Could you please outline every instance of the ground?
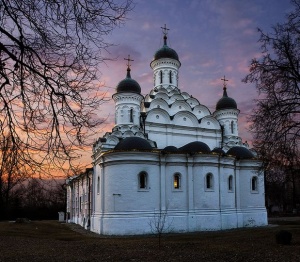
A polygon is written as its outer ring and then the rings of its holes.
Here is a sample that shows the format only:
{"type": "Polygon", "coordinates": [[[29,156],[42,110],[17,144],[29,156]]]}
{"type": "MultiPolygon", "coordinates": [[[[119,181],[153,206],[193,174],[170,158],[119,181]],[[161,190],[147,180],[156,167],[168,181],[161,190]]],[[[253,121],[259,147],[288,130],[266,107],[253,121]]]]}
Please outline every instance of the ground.
{"type": "Polygon", "coordinates": [[[92,261],[207,261],[281,261],[300,261],[300,218],[292,219],[273,219],[268,227],[241,229],[213,232],[200,232],[188,234],[175,234],[163,235],[161,245],[159,249],[157,236],[126,237],[104,237],[84,230],[77,225],[60,223],[56,221],[33,221],[26,223],[0,222],[0,261],[92,261]],[[293,236],[292,245],[277,245],[275,239],[275,234],[282,229],[290,231],[293,236]]]}

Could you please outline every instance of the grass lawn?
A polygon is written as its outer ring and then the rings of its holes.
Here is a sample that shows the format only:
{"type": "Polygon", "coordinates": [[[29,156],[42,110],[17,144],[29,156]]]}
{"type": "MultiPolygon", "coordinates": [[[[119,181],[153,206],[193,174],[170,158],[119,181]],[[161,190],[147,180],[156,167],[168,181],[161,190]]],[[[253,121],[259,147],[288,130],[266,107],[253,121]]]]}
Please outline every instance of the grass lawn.
{"type": "Polygon", "coordinates": [[[8,222],[0,222],[0,261],[123,261],[239,261],[281,261],[300,261],[300,219],[293,221],[271,221],[278,225],[259,228],[252,228],[213,232],[201,232],[185,234],[171,234],[163,236],[161,248],[158,247],[158,239],[154,236],[124,237],[105,237],[89,233],[82,234],[71,229],[68,225],[53,221],[36,221],[20,224],[8,222]],[[275,234],[282,229],[290,231],[293,236],[292,245],[276,245],[275,234]]]}

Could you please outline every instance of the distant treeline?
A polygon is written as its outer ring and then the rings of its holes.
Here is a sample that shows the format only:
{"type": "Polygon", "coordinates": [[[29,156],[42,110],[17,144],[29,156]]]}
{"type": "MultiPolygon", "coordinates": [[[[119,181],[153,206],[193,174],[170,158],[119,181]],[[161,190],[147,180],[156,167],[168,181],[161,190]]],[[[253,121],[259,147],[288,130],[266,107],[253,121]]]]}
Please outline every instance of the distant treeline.
{"type": "Polygon", "coordinates": [[[9,195],[5,190],[7,185],[2,181],[0,186],[1,190],[0,201],[0,220],[14,220],[18,218],[27,218],[31,220],[58,219],[58,212],[65,211],[65,192],[62,181],[52,181],[33,178],[19,185],[9,192],[9,195]]]}

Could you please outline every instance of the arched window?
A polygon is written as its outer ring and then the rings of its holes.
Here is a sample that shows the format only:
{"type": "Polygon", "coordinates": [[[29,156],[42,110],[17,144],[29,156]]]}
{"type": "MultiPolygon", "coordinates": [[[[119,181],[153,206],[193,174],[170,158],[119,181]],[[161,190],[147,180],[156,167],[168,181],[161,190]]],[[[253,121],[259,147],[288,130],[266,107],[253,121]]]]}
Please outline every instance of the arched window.
{"type": "Polygon", "coordinates": [[[98,175],[97,180],[97,194],[101,193],[100,192],[100,178],[98,175]]]}
{"type": "Polygon", "coordinates": [[[170,71],[169,74],[169,83],[172,83],[172,71],[170,71]]]}
{"type": "Polygon", "coordinates": [[[233,177],[231,174],[228,178],[228,189],[229,191],[233,191],[233,177]]]}
{"type": "Polygon", "coordinates": [[[163,83],[163,73],[164,72],[160,71],[160,83],[163,83]]]}
{"type": "Polygon", "coordinates": [[[252,177],[251,182],[251,190],[253,191],[257,191],[258,189],[258,181],[256,176],[254,177],[252,177]]]}
{"type": "Polygon", "coordinates": [[[234,131],[234,121],[231,121],[231,132],[233,135],[234,131]]]}
{"type": "Polygon", "coordinates": [[[181,185],[180,182],[181,184],[180,178],[180,174],[174,174],[173,181],[174,190],[175,189],[180,189],[181,185]]]}
{"type": "Polygon", "coordinates": [[[210,173],[209,172],[206,176],[205,183],[206,181],[206,189],[213,189],[213,175],[210,173]]]}
{"type": "Polygon", "coordinates": [[[147,173],[143,172],[142,171],[139,175],[139,188],[142,189],[147,189],[147,173]]]}

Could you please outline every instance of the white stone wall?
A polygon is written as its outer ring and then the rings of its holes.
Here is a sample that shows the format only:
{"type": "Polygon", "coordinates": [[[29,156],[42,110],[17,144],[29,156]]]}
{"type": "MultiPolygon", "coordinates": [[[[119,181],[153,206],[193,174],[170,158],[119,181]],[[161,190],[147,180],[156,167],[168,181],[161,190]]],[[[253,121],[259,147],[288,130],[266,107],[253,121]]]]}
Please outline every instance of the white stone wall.
{"type": "MultiPolygon", "coordinates": [[[[191,156],[187,154],[177,154],[163,155],[158,152],[140,152],[130,151],[128,152],[119,152],[105,153],[96,164],[94,177],[101,176],[101,193],[96,196],[91,230],[98,233],[110,235],[123,235],[151,233],[150,223],[160,209],[166,210],[169,227],[174,232],[190,232],[202,230],[216,230],[249,226],[267,225],[266,212],[264,206],[264,194],[250,192],[252,171],[258,167],[258,162],[251,160],[237,162],[231,157],[221,157],[211,154],[206,155],[198,154],[191,156]],[[139,181],[138,176],[141,171],[148,173],[147,189],[139,189],[139,181]],[[213,185],[211,189],[206,189],[206,176],[209,172],[213,175],[213,185]],[[173,185],[174,174],[180,174],[180,189],[175,189],[173,185]],[[233,178],[233,190],[228,190],[228,178],[231,174],[233,178]],[[235,170],[236,164],[238,168],[235,170]]],[[[263,190],[263,185],[260,181],[258,191],[263,190]]]]}
{"type": "Polygon", "coordinates": [[[175,125],[169,124],[163,124],[167,121],[162,120],[162,124],[156,123],[146,122],[146,133],[148,134],[148,138],[156,142],[158,148],[162,149],[169,145],[175,146],[178,148],[183,146],[191,142],[198,141],[204,142],[209,146],[211,150],[216,147],[220,147],[221,141],[221,133],[220,129],[211,129],[211,130],[198,127],[184,126],[175,125]]]}
{"type": "Polygon", "coordinates": [[[92,212],[92,201],[93,193],[91,185],[92,185],[92,180],[91,182],[93,172],[88,169],[83,173],[79,175],[70,178],[66,180],[67,188],[67,212],[69,213],[69,217],[68,222],[79,224],[87,229],[90,225],[90,216],[92,212]]]}

